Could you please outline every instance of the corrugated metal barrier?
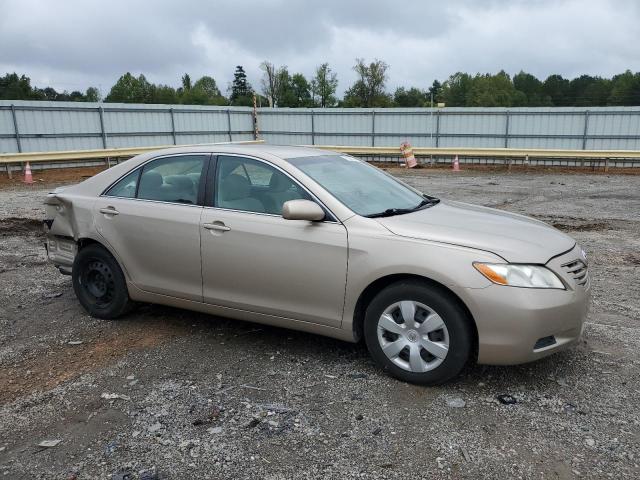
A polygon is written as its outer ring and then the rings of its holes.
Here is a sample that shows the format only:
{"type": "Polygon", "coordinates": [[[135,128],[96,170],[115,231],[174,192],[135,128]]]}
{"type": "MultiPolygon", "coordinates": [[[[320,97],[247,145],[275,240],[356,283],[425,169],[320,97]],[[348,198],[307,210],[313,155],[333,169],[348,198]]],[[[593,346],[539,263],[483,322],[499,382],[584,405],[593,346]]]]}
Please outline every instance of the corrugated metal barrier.
{"type": "MultiPolygon", "coordinates": [[[[553,108],[471,108],[316,109],[258,108],[257,113],[259,137],[272,144],[294,144],[375,147],[397,147],[406,140],[415,147],[436,148],[476,148],[591,150],[640,150],[640,107],[601,107],[593,108],[559,107],[553,108]]],[[[72,151],[254,140],[252,108],[234,107],[21,101],[0,101],[0,153],[72,151]]]]}

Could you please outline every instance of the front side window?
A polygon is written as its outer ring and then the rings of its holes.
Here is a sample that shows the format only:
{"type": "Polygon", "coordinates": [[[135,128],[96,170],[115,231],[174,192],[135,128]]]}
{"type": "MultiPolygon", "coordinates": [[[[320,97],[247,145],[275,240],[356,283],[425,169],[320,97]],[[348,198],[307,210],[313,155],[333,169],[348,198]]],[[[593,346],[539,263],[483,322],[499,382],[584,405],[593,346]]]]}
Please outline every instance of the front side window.
{"type": "Polygon", "coordinates": [[[215,205],[221,208],[279,215],[282,213],[282,206],[286,201],[298,199],[310,199],[309,195],[296,183],[285,174],[276,169],[262,162],[248,158],[229,156],[219,156],[215,186],[215,205]]]}
{"type": "Polygon", "coordinates": [[[137,198],[151,200],[189,204],[197,204],[197,194],[204,165],[207,157],[203,155],[181,155],[157,159],[145,165],[140,176],[137,198]]]}
{"type": "Polygon", "coordinates": [[[352,157],[339,155],[321,155],[286,159],[292,164],[315,181],[350,209],[361,216],[378,216],[383,212],[391,212],[415,209],[425,202],[425,197],[404,185],[380,170],[352,157]]]}

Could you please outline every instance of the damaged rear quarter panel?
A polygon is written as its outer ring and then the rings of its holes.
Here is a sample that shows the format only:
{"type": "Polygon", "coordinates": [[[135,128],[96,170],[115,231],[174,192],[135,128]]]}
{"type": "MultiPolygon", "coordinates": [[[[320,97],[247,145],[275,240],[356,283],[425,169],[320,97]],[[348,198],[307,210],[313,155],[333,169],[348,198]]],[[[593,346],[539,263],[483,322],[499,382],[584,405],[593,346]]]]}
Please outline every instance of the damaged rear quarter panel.
{"type": "Polygon", "coordinates": [[[48,254],[49,260],[57,266],[71,267],[77,251],[77,241],[82,238],[95,238],[92,208],[96,198],[75,194],[69,189],[52,191],[45,199],[45,230],[48,254]]]}

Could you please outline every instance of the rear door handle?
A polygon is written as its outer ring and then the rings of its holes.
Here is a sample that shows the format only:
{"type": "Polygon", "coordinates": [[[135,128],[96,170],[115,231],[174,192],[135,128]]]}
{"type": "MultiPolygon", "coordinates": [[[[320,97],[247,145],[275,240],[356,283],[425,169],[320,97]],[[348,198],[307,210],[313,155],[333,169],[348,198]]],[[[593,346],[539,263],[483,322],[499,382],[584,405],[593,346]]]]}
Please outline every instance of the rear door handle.
{"type": "Polygon", "coordinates": [[[210,230],[221,231],[223,232],[231,230],[231,228],[224,225],[225,224],[217,223],[207,223],[202,225],[204,229],[210,230]]]}
{"type": "Polygon", "coordinates": [[[100,212],[101,213],[109,215],[117,215],[120,213],[113,207],[105,207],[107,208],[102,208],[99,210],[100,212]]]}

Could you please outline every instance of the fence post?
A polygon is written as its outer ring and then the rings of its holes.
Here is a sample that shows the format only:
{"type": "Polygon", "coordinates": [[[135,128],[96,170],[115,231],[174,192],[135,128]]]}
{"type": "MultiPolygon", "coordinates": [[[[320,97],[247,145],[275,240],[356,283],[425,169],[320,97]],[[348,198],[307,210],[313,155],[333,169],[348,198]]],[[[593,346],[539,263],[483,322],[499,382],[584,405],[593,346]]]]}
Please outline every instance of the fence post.
{"type": "Polygon", "coordinates": [[[172,107],[171,106],[170,111],[171,124],[173,143],[175,145],[177,145],[176,136],[175,122],[174,113],[174,108],[172,107]]]}
{"type": "Polygon", "coordinates": [[[101,131],[101,135],[102,139],[103,149],[107,149],[107,141],[105,128],[104,119],[104,113],[102,105],[101,104],[98,108],[100,123],[101,131]]]}
{"type": "Polygon", "coordinates": [[[229,142],[230,142],[234,141],[232,139],[231,120],[231,115],[230,110],[228,107],[226,110],[227,117],[227,121],[228,131],[229,142]]]}
{"type": "Polygon", "coordinates": [[[22,153],[22,148],[19,130],[17,120],[15,108],[15,104],[11,104],[11,109],[14,128],[17,147],[19,153],[22,153]]]}
{"type": "Polygon", "coordinates": [[[315,130],[314,115],[314,111],[315,110],[311,109],[311,133],[312,145],[315,145],[315,130]]]}
{"type": "Polygon", "coordinates": [[[511,113],[507,110],[506,109],[505,116],[506,114],[505,123],[505,127],[504,144],[504,148],[508,148],[509,134],[510,114],[511,113]]]}
{"type": "Polygon", "coordinates": [[[372,110],[371,113],[372,122],[371,137],[371,146],[374,147],[375,147],[375,110],[372,110]]]}
{"type": "Polygon", "coordinates": [[[584,121],[584,126],[582,144],[582,150],[586,150],[587,139],[589,124],[589,110],[585,110],[584,121]]]}

